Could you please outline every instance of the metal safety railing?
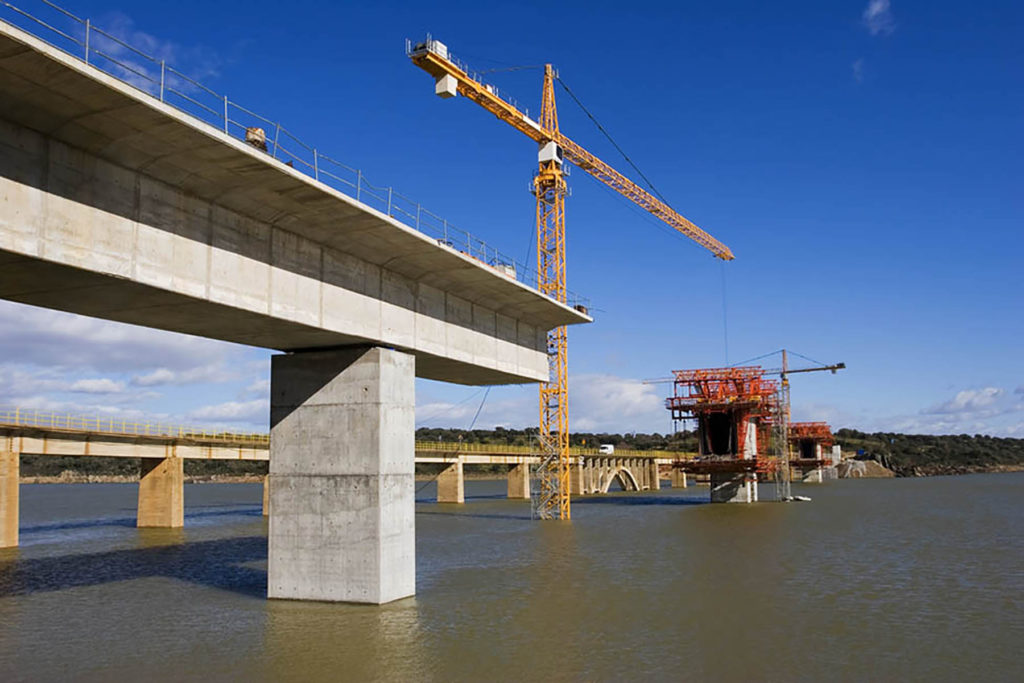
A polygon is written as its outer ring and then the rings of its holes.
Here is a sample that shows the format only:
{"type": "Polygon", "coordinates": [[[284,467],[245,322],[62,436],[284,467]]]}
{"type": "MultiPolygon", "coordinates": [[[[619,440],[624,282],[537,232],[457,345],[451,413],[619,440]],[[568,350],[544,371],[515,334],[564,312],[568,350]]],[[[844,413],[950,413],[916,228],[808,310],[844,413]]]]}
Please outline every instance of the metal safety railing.
{"type": "MultiPolygon", "coordinates": [[[[0,0],[0,20],[30,33],[46,43],[142,92],[223,132],[265,151],[269,157],[353,198],[434,239],[441,245],[480,261],[506,276],[539,291],[537,271],[506,255],[388,186],[371,184],[361,171],[324,154],[316,147],[304,143],[279,123],[258,114],[175,69],[164,59],[156,57],[48,0],[21,0],[19,4],[37,7],[36,14],[4,0],[0,0]]],[[[586,299],[570,292],[565,303],[571,306],[590,307],[586,299]]]]}
{"type": "MultiPolygon", "coordinates": [[[[436,452],[466,454],[523,455],[539,455],[539,450],[535,447],[524,445],[429,441],[416,441],[416,450],[423,452],[436,452]]],[[[602,453],[598,448],[582,447],[570,447],[569,451],[571,456],[585,456],[617,458],[638,458],[688,459],[695,457],[695,453],[659,450],[615,449],[614,453],[602,453]]]]}
{"type": "Polygon", "coordinates": [[[174,438],[209,441],[228,441],[234,443],[249,443],[255,445],[268,445],[270,440],[269,434],[265,433],[228,431],[202,427],[126,419],[109,416],[91,416],[42,411],[15,407],[0,410],[0,427],[17,427],[98,433],[122,436],[144,436],[174,438]]]}
{"type": "MultiPolygon", "coordinates": [[[[269,447],[270,434],[262,432],[242,432],[189,425],[164,423],[159,421],[76,414],[13,407],[0,409],[0,429],[14,427],[95,433],[117,436],[141,436],[250,444],[257,447],[269,447]]],[[[430,441],[415,441],[415,451],[467,455],[477,454],[496,455],[538,455],[537,448],[525,445],[430,441]]],[[[659,450],[616,449],[612,454],[602,453],[597,448],[571,447],[570,455],[576,457],[582,456],[620,458],[652,458],[681,460],[696,457],[695,453],[659,450]]]]}

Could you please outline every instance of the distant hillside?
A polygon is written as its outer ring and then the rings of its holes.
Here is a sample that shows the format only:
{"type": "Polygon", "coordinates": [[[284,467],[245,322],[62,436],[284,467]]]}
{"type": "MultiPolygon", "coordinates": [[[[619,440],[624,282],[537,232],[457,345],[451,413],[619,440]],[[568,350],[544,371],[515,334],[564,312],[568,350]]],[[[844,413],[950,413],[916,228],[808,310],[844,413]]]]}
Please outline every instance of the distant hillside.
{"type": "Polygon", "coordinates": [[[841,429],[836,432],[836,439],[846,455],[859,453],[858,458],[875,460],[902,476],[913,476],[1009,470],[1024,468],[1024,439],[1001,438],[982,435],[912,435],[893,433],[866,433],[849,429],[841,429]]]}

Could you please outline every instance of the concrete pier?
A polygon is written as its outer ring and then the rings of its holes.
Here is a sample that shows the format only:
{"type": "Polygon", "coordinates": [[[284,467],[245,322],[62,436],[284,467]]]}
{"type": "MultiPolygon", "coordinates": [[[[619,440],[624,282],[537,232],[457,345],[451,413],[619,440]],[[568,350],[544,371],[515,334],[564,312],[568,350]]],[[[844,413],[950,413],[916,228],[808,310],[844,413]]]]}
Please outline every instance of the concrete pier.
{"type": "Polygon", "coordinates": [[[528,464],[519,464],[511,467],[508,472],[507,479],[507,495],[508,499],[530,499],[530,472],[528,464]]]}
{"type": "Polygon", "coordinates": [[[183,459],[175,457],[167,458],[141,458],[140,463],[140,476],[138,489],[137,528],[180,528],[184,526],[184,488],[183,459]]]}
{"type": "Polygon", "coordinates": [[[818,467],[805,469],[802,472],[802,483],[822,483],[823,479],[822,468],[818,467]]]}
{"type": "Polygon", "coordinates": [[[746,503],[757,502],[758,498],[756,475],[744,473],[711,473],[710,477],[711,503],[746,503]]]}
{"type": "Polygon", "coordinates": [[[462,460],[458,460],[445,468],[437,478],[437,503],[450,503],[461,504],[465,502],[464,487],[464,468],[462,460]]]}
{"type": "Polygon", "coordinates": [[[570,495],[583,495],[585,491],[584,486],[584,467],[580,464],[574,464],[570,466],[569,478],[570,476],[570,495]]]}
{"type": "Polygon", "coordinates": [[[670,477],[670,484],[672,488],[687,488],[688,486],[687,474],[683,471],[675,468],[673,468],[670,477]]]}
{"type": "Polygon", "coordinates": [[[19,540],[19,497],[20,475],[20,458],[18,452],[0,451],[0,548],[17,547],[19,540]]]}
{"type": "Polygon", "coordinates": [[[658,463],[652,459],[648,464],[650,473],[649,478],[649,488],[656,491],[661,489],[661,477],[658,463]]]}
{"type": "Polygon", "coordinates": [[[272,358],[271,383],[271,429],[268,597],[381,604],[415,594],[414,471],[414,356],[375,346],[277,355],[272,358]]]}

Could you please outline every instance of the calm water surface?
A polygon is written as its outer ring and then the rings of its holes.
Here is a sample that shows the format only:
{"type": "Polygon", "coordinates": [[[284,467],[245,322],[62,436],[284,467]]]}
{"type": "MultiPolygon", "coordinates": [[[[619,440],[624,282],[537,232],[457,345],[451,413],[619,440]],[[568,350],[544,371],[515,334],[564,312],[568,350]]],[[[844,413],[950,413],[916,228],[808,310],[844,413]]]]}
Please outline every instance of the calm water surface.
{"type": "Polygon", "coordinates": [[[467,504],[436,506],[432,484],[417,493],[417,597],[382,607],[266,601],[266,529],[259,485],[187,485],[185,530],[136,530],[134,485],[23,485],[20,549],[0,550],[0,680],[396,680],[400,681],[513,680],[1024,680],[1024,473],[919,479],[841,481],[795,488],[815,499],[809,504],[706,505],[706,487],[576,499],[571,524],[532,522],[528,503],[504,500],[504,482],[467,482],[467,504]]]}

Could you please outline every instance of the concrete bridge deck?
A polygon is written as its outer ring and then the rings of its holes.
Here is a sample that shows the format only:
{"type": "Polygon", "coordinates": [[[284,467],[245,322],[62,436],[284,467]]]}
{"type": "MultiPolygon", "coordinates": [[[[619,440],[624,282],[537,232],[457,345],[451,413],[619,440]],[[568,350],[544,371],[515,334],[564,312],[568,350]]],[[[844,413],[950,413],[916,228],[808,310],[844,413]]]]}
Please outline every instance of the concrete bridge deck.
{"type": "MultiPolygon", "coordinates": [[[[471,385],[547,381],[546,332],[556,326],[589,322],[591,317],[396,219],[390,201],[384,212],[321,181],[314,149],[312,178],[230,133],[229,100],[224,97],[222,128],[176,108],[127,81],[124,69],[103,71],[89,61],[104,58],[88,40],[94,25],[82,22],[85,52],[75,57],[37,36],[0,19],[0,298],[89,316],[284,351],[271,359],[269,597],[379,604],[415,594],[414,456],[414,381],[417,376],[471,385]]],[[[182,457],[145,458],[140,487],[162,502],[152,519],[177,519],[181,507],[165,494],[180,487],[182,457]]],[[[17,505],[17,453],[0,453],[0,514],[17,505]]],[[[0,546],[11,545],[10,527],[5,525],[0,546]]]]}

